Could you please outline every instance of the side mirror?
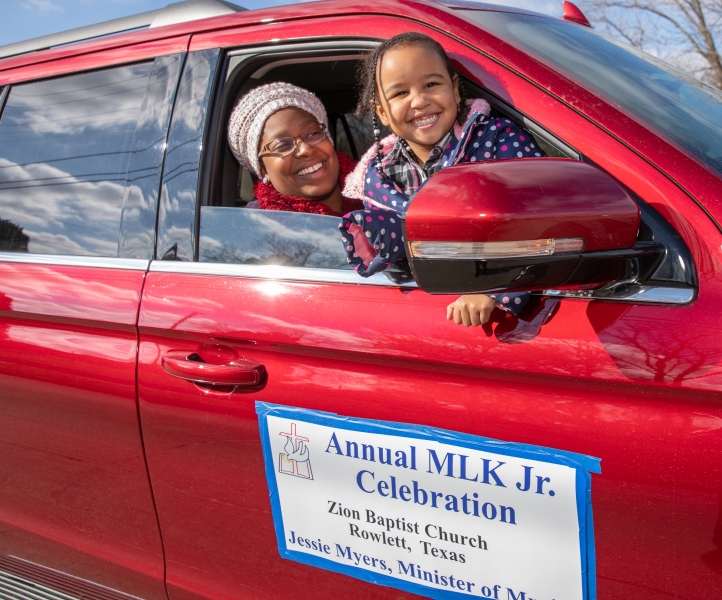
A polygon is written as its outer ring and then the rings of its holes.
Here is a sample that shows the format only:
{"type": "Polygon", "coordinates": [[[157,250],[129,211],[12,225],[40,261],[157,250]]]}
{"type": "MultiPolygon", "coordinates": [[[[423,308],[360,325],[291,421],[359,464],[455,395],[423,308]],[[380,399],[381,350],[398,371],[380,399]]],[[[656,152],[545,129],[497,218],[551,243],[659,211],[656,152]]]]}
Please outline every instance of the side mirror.
{"type": "Polygon", "coordinates": [[[466,293],[500,291],[528,291],[544,289],[593,289],[629,276],[631,259],[645,258],[644,264],[657,263],[653,256],[665,251],[656,243],[635,243],[640,225],[640,210],[634,200],[609,176],[591,165],[569,159],[540,158],[462,164],[442,170],[426,183],[411,202],[404,221],[407,254],[414,277],[419,287],[430,293],[466,293]]]}

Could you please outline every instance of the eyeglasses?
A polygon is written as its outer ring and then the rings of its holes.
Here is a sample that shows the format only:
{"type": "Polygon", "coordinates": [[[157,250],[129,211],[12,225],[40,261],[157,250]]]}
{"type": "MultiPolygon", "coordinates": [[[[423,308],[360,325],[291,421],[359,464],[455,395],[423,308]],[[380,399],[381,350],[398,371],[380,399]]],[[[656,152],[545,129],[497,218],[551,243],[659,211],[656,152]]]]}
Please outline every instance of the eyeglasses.
{"type": "Polygon", "coordinates": [[[296,150],[298,144],[298,140],[301,140],[308,145],[314,146],[326,139],[327,135],[325,124],[318,124],[305,131],[300,137],[287,137],[279,138],[270,142],[262,147],[258,155],[260,157],[263,153],[268,153],[283,157],[290,155],[296,150]]]}

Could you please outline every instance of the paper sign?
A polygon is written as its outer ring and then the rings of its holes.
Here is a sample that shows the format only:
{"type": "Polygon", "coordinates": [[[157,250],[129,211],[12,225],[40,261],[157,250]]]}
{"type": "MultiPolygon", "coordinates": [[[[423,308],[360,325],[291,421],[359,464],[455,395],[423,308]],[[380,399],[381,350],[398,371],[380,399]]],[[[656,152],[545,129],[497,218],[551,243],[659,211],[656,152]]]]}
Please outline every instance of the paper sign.
{"type": "Polygon", "coordinates": [[[596,598],[594,548],[591,503],[591,473],[600,473],[599,459],[558,450],[508,442],[408,424],[349,418],[334,414],[256,402],[275,527],[281,557],[433,598],[492,598],[496,600],[587,600],[596,598]]]}

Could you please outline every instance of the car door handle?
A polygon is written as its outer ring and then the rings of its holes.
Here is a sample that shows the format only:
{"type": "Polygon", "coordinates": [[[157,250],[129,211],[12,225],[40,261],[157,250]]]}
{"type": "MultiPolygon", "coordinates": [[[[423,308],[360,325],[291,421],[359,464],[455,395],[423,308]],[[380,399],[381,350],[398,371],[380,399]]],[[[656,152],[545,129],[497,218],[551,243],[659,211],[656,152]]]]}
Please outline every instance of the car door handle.
{"type": "Polygon", "coordinates": [[[225,364],[219,365],[206,363],[196,352],[190,354],[186,351],[179,351],[171,350],[162,356],[161,362],[163,370],[170,375],[199,384],[213,385],[255,387],[262,386],[266,379],[266,371],[263,364],[243,358],[237,358],[225,364]]]}

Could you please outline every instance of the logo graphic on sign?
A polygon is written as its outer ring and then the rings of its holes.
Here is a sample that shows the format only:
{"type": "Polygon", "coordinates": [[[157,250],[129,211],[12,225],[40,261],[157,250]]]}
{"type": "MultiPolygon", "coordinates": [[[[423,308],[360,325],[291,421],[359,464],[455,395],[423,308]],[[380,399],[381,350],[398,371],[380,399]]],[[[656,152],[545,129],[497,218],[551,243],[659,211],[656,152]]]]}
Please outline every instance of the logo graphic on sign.
{"type": "Polygon", "coordinates": [[[306,445],[309,439],[296,434],[296,423],[291,423],[290,428],[290,433],[281,432],[279,435],[287,437],[287,441],[284,447],[284,451],[279,454],[279,472],[307,479],[313,479],[313,475],[309,458],[309,451],[306,445]]]}

